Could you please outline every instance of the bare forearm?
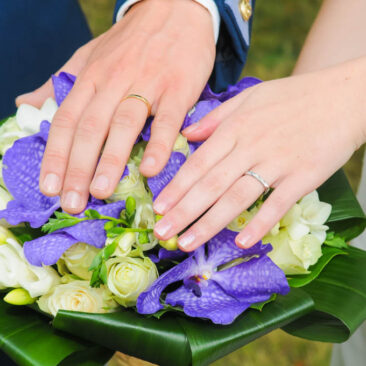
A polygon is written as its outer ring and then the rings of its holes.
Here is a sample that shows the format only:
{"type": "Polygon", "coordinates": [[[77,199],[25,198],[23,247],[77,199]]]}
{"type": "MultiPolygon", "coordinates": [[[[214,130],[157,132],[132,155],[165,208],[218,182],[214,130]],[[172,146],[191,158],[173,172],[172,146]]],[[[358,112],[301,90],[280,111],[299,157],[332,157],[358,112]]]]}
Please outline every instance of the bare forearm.
{"type": "Polygon", "coordinates": [[[293,73],[298,74],[317,70],[349,60],[355,58],[366,55],[366,23],[365,19],[366,11],[366,0],[354,0],[350,1],[338,0],[324,0],[322,7],[309,33],[293,73]]]}

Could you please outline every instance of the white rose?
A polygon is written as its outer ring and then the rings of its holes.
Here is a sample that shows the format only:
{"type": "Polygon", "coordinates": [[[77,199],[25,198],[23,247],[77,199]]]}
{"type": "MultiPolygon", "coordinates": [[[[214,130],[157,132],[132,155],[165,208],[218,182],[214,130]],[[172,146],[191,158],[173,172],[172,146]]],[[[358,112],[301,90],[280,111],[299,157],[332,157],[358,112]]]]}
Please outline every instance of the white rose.
{"type": "Polygon", "coordinates": [[[65,284],[60,284],[54,287],[50,293],[41,297],[37,302],[40,309],[45,312],[55,316],[59,310],[65,310],[81,312],[96,313],[105,313],[113,311],[116,309],[117,305],[111,298],[109,291],[103,286],[99,288],[91,288],[88,281],[73,281],[65,284]]]}
{"type": "Polygon", "coordinates": [[[268,235],[263,238],[263,243],[270,243],[274,249],[267,254],[277,266],[278,265],[287,275],[302,274],[308,273],[308,268],[312,265],[316,263],[322,254],[321,248],[322,244],[317,237],[311,234],[307,234],[298,240],[293,240],[286,230],[282,230],[276,235],[268,235]]]}
{"type": "Polygon", "coordinates": [[[6,209],[7,205],[7,203],[13,199],[13,198],[9,192],[4,188],[0,186],[0,210],[2,210],[6,209]]]}
{"type": "MultiPolygon", "coordinates": [[[[122,234],[118,239],[118,245],[114,253],[115,256],[121,257],[128,256],[130,253],[134,244],[136,243],[136,233],[130,232],[129,232],[122,234]]],[[[116,239],[112,239],[112,241],[114,240],[116,239]]],[[[107,240],[110,239],[109,237],[107,240]]]]}
{"type": "Polygon", "coordinates": [[[14,141],[20,138],[27,136],[27,133],[21,130],[17,123],[16,117],[11,117],[4,122],[0,128],[0,155],[4,155],[7,150],[13,145],[14,141]]]}
{"type": "Polygon", "coordinates": [[[130,196],[134,197],[138,201],[150,195],[145,188],[144,179],[142,175],[140,174],[139,169],[134,163],[129,163],[128,166],[129,171],[129,175],[123,178],[118,184],[113,194],[108,198],[107,202],[115,202],[125,200],[130,196]]]}
{"type": "Polygon", "coordinates": [[[91,280],[92,273],[89,269],[91,264],[93,260],[100,250],[92,246],[85,243],[80,242],[75,244],[65,251],[60,260],[63,261],[69,271],[80,278],[86,280],[91,280]]]}
{"type": "Polygon", "coordinates": [[[5,244],[0,245],[0,288],[18,288],[20,287],[28,291],[31,297],[35,298],[47,293],[53,286],[59,283],[60,279],[56,271],[51,267],[38,267],[29,264],[24,256],[23,249],[19,243],[11,237],[9,237],[5,244]]]}
{"type": "Polygon", "coordinates": [[[28,135],[34,134],[39,132],[41,122],[45,120],[51,123],[56,112],[58,108],[56,101],[52,98],[48,98],[44,103],[40,110],[31,105],[25,104],[20,105],[17,111],[16,116],[17,123],[21,130],[28,135]]]}
{"type": "Polygon", "coordinates": [[[179,134],[175,142],[173,149],[174,152],[179,152],[183,153],[187,158],[190,153],[190,151],[188,143],[187,138],[180,134],[179,134]]]}
{"type": "Polygon", "coordinates": [[[158,278],[158,272],[154,263],[148,258],[117,257],[107,261],[108,275],[108,289],[115,295],[114,299],[120,304],[126,307],[133,306],[135,305],[138,297],[141,293],[148,289],[153,282],[158,278]]]}

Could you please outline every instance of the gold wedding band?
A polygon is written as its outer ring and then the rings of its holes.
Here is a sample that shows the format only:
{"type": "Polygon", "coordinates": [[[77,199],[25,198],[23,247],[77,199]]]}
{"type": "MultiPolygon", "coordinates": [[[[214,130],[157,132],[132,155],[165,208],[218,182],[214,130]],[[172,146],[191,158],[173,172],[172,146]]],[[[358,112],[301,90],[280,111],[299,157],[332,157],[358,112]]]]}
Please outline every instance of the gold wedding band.
{"type": "Polygon", "coordinates": [[[132,99],[136,99],[143,102],[146,106],[148,111],[148,118],[151,114],[151,110],[152,108],[150,103],[145,97],[135,94],[129,94],[121,100],[121,103],[126,100],[132,98],[132,99]]]}

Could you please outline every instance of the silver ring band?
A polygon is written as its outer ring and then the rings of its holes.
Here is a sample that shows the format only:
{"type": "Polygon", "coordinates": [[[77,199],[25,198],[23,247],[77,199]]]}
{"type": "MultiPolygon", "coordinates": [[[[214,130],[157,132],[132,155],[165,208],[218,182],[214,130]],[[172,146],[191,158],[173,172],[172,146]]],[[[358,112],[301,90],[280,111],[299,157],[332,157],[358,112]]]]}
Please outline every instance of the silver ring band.
{"type": "Polygon", "coordinates": [[[269,184],[258,174],[253,171],[248,170],[244,175],[246,175],[250,176],[254,178],[262,184],[264,188],[265,189],[263,194],[265,195],[266,194],[269,192],[270,188],[269,184]]]}

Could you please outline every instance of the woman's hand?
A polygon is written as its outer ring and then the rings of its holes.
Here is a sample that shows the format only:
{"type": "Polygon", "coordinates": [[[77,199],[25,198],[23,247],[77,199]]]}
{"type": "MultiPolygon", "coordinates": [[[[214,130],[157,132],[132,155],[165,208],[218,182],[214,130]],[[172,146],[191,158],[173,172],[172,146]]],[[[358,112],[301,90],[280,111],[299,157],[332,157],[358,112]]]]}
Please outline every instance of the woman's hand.
{"type": "Polygon", "coordinates": [[[187,128],[184,133],[191,141],[207,140],[186,162],[171,182],[161,193],[154,203],[155,212],[164,216],[156,225],[154,234],[164,241],[177,234],[199,218],[178,240],[181,250],[191,251],[207,241],[226,226],[244,210],[253,204],[265,190],[263,186],[257,179],[244,174],[250,170],[258,174],[274,189],[257,214],[236,239],[237,246],[248,248],[261,239],[301,197],[314,190],[346,162],[352,154],[365,140],[365,92],[366,58],[321,71],[262,83],[246,90],[210,113],[198,123],[187,128]]]}
{"type": "MultiPolygon", "coordinates": [[[[147,118],[147,109],[144,103],[135,99],[122,100],[126,95],[135,94],[143,96],[152,104],[152,112],[155,117],[150,141],[140,168],[145,176],[153,176],[163,168],[169,157],[185,115],[198,98],[212,71],[215,55],[215,43],[211,15],[205,8],[193,1],[181,0],[145,0],[131,8],[124,18],[103,35],[79,49],[62,69],[78,76],[74,87],[54,117],[41,169],[40,188],[45,195],[54,196],[62,192],[61,201],[63,209],[71,213],[78,213],[85,208],[90,191],[97,198],[104,199],[111,195],[120,179],[131,150],[147,118]]],[[[51,82],[49,82],[33,93],[18,98],[17,103],[41,104],[52,93],[51,82]]]]}

